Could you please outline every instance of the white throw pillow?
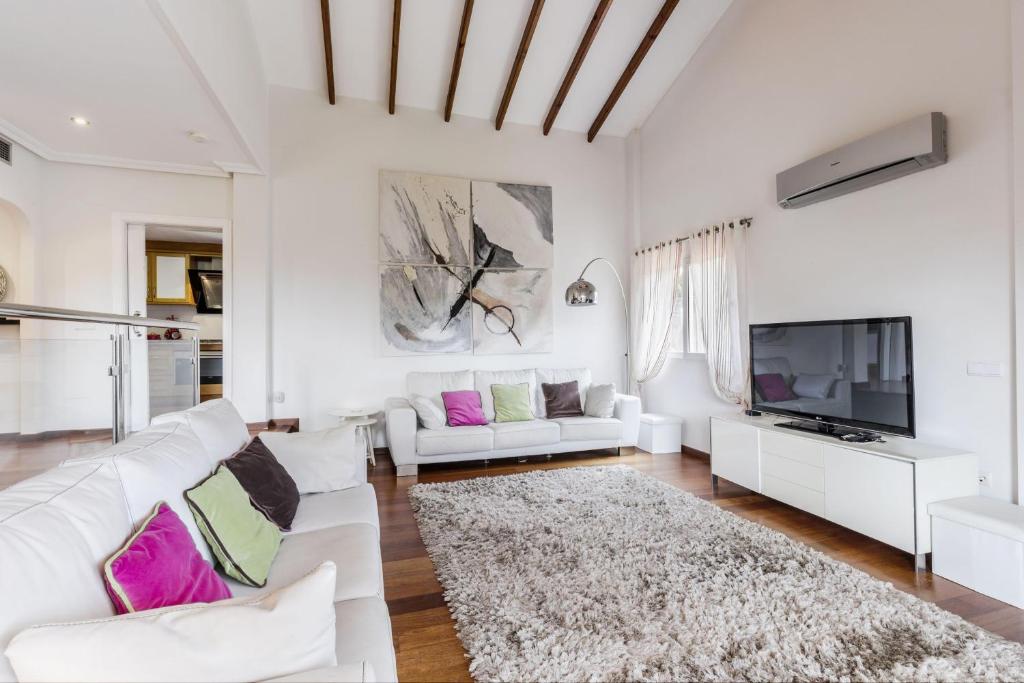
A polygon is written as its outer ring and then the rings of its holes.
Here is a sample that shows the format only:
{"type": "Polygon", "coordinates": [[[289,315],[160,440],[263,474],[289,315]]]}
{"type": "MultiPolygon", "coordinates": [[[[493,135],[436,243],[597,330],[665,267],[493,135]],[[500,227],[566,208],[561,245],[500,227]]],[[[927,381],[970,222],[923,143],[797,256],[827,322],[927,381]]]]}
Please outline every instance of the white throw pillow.
{"type": "Polygon", "coordinates": [[[339,427],[320,431],[288,433],[278,432],[262,432],[259,437],[294,480],[300,494],[329,492],[349,488],[358,485],[355,468],[358,459],[355,455],[355,425],[345,424],[339,427]]]}
{"type": "Polygon", "coordinates": [[[154,425],[176,422],[187,424],[195,433],[204,447],[213,464],[230,457],[246,446],[250,438],[246,424],[232,403],[226,399],[217,399],[202,403],[185,411],[163,414],[152,419],[154,425]]]}
{"type": "Polygon", "coordinates": [[[336,565],[326,561],[309,574],[285,588],[251,597],[150,610],[111,618],[31,627],[16,635],[5,651],[20,682],[53,681],[107,682],[126,681],[258,681],[336,665],[335,593],[336,565]]]}
{"type": "Polygon", "coordinates": [[[614,384],[604,384],[602,385],[591,385],[586,395],[585,409],[584,411],[586,416],[605,418],[611,418],[614,414],[616,389],[614,384]]]}
{"type": "Polygon", "coordinates": [[[792,387],[793,391],[798,397],[823,399],[827,398],[835,379],[832,375],[801,374],[796,377],[792,387]]]}
{"type": "Polygon", "coordinates": [[[437,406],[432,400],[427,397],[419,395],[415,395],[410,399],[410,403],[416,412],[420,422],[424,428],[431,430],[435,430],[446,426],[447,422],[446,413],[437,406]]]}

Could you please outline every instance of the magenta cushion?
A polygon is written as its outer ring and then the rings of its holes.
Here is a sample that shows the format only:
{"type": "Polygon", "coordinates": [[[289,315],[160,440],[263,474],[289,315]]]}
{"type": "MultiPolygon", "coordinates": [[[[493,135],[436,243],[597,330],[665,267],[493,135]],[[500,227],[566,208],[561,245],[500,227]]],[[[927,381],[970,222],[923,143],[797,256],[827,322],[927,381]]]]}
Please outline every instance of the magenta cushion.
{"type": "Polygon", "coordinates": [[[161,501],[126,544],[104,563],[104,578],[107,590],[119,614],[190,603],[212,602],[232,597],[226,584],[197,550],[190,534],[176,513],[165,503],[161,501]]]}
{"type": "Polygon", "coordinates": [[[780,373],[765,374],[755,375],[754,379],[756,387],[766,401],[773,402],[790,400],[798,398],[791,390],[780,373]]]}
{"type": "Polygon", "coordinates": [[[480,394],[476,391],[464,390],[465,391],[442,392],[442,399],[446,409],[448,425],[453,427],[458,426],[473,426],[486,425],[487,421],[483,413],[480,394]]]}

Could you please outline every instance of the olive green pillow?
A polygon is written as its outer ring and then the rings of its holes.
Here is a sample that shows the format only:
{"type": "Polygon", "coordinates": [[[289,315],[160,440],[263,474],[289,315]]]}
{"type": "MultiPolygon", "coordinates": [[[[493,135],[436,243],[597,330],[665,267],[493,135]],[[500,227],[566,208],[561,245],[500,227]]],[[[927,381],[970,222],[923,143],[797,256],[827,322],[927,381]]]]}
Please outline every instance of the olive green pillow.
{"type": "Polygon", "coordinates": [[[495,414],[495,422],[505,422],[528,421],[534,418],[531,408],[529,383],[519,384],[497,384],[491,385],[495,414]]]}
{"type": "Polygon", "coordinates": [[[282,537],[280,530],[250,503],[250,497],[230,470],[220,465],[214,473],[196,486],[183,492],[198,527],[226,574],[242,583],[256,587],[264,587],[273,560],[278,552],[282,537]]]}

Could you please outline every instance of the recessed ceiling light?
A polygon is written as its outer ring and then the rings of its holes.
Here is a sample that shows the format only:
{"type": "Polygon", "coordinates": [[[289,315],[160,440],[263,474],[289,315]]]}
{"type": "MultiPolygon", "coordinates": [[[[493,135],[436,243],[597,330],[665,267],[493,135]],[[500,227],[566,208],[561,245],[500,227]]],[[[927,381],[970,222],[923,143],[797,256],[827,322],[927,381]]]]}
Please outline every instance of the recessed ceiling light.
{"type": "Polygon", "coordinates": [[[82,127],[86,127],[90,125],[90,121],[84,117],[80,116],[73,116],[69,119],[76,125],[82,127]]]}
{"type": "Polygon", "coordinates": [[[191,141],[198,143],[204,143],[208,141],[208,136],[203,133],[199,131],[191,130],[186,133],[191,141]]]}

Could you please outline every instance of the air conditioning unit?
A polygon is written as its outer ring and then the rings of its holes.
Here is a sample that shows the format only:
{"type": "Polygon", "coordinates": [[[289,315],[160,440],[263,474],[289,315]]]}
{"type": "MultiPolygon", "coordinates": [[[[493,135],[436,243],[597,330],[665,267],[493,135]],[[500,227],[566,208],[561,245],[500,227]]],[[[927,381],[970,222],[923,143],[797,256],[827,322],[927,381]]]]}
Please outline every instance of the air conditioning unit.
{"type": "Polygon", "coordinates": [[[947,159],[946,120],[942,112],[931,112],[917,117],[831,151],[777,174],[776,179],[778,204],[785,209],[797,208],[836,197],[946,163],[947,159]]]}
{"type": "Polygon", "coordinates": [[[0,136],[0,162],[6,163],[8,166],[12,165],[12,160],[13,144],[8,140],[0,136]]]}

